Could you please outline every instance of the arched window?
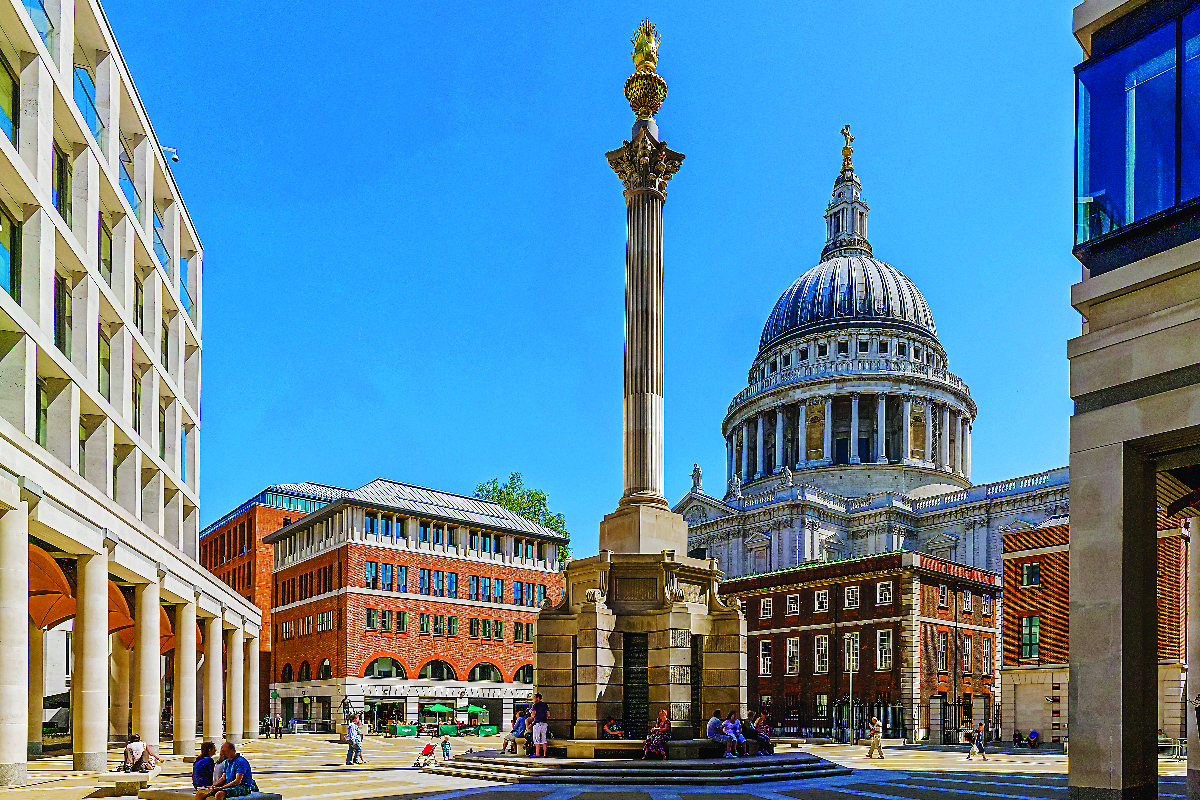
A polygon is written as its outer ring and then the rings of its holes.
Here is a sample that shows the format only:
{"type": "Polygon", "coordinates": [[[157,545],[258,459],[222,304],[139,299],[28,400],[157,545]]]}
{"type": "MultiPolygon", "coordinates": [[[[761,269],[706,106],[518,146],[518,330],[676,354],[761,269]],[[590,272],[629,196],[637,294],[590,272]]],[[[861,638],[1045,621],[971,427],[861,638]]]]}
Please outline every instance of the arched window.
{"type": "Polygon", "coordinates": [[[495,665],[485,662],[474,666],[469,674],[468,681],[475,682],[483,681],[502,682],[503,679],[499,669],[495,665]]]}
{"type": "Polygon", "coordinates": [[[281,671],[280,680],[282,682],[292,682],[294,679],[292,666],[289,664],[284,665],[281,671]]]}
{"type": "Polygon", "coordinates": [[[312,678],[311,667],[308,661],[303,661],[299,667],[297,681],[310,681],[312,678]]]}
{"type": "Polygon", "coordinates": [[[382,679],[389,678],[407,679],[406,671],[403,665],[398,661],[389,657],[379,657],[368,664],[364,671],[364,677],[369,678],[378,678],[382,679]]]}
{"type": "Polygon", "coordinates": [[[534,680],[533,664],[526,664],[517,670],[514,677],[514,683],[532,684],[534,680]]]}
{"type": "Polygon", "coordinates": [[[438,660],[434,660],[427,663],[420,669],[419,678],[425,680],[458,680],[457,675],[452,666],[443,661],[438,660]]]}
{"type": "Polygon", "coordinates": [[[318,671],[318,680],[327,680],[332,678],[332,674],[331,663],[329,659],[324,659],[321,664],[318,671]]]}

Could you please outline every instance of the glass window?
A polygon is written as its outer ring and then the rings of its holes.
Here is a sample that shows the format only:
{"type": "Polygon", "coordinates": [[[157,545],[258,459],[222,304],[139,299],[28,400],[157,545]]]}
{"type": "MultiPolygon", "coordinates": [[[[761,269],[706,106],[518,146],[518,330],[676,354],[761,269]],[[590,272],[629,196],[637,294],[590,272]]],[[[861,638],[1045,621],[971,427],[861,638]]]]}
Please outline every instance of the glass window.
{"type": "Polygon", "coordinates": [[[492,580],[488,577],[482,577],[482,596],[483,602],[492,602],[492,580]]]}
{"type": "Polygon", "coordinates": [[[445,596],[445,575],[444,571],[439,570],[434,572],[434,590],[433,594],[436,596],[443,597],[445,596]]]}
{"type": "Polygon", "coordinates": [[[824,612],[828,611],[829,603],[829,593],[827,589],[823,589],[814,591],[814,610],[817,612],[824,612]]]}
{"type": "Polygon", "coordinates": [[[1200,8],[1184,16],[1182,20],[1183,57],[1181,112],[1181,202],[1200,197],[1200,8]]]}
{"type": "Polygon", "coordinates": [[[137,329],[144,334],[144,286],[143,281],[139,278],[135,277],[134,286],[134,319],[137,329]]]}
{"type": "Polygon", "coordinates": [[[45,448],[48,444],[48,406],[49,402],[47,386],[42,379],[38,379],[36,383],[37,406],[36,411],[35,442],[45,448]]]}
{"type": "Polygon", "coordinates": [[[789,675],[796,675],[799,671],[799,637],[789,637],[786,641],[786,673],[789,675]]]}
{"type": "Polygon", "coordinates": [[[799,594],[792,594],[787,596],[786,601],[786,615],[795,615],[799,614],[799,594]]]}
{"type": "Polygon", "coordinates": [[[475,601],[479,601],[479,580],[478,576],[472,575],[468,577],[468,584],[467,599],[475,601]]]}
{"type": "Polygon", "coordinates": [[[71,164],[64,150],[60,149],[56,144],[53,149],[53,166],[52,203],[68,227],[72,226],[72,169],[71,164]]]}
{"type": "Polygon", "coordinates": [[[67,358],[71,358],[72,322],[72,300],[70,280],[64,276],[55,274],[54,281],[53,309],[54,315],[54,339],[55,345],[67,358]]]}
{"type": "Polygon", "coordinates": [[[366,611],[366,628],[369,630],[374,630],[377,626],[378,613],[377,609],[367,608],[366,611]]]}
{"type": "Polygon", "coordinates": [[[1034,659],[1039,657],[1039,638],[1040,618],[1036,616],[1020,618],[1020,659],[1034,659]]]}
{"type": "Polygon", "coordinates": [[[458,574],[450,571],[447,575],[447,596],[450,598],[457,598],[457,584],[458,574]]]}
{"type": "Polygon", "coordinates": [[[430,594],[430,570],[425,568],[421,568],[419,573],[420,593],[424,595],[430,594]]]}
{"type": "Polygon", "coordinates": [[[428,522],[419,522],[419,541],[422,543],[430,543],[430,528],[428,522]]]}
{"type": "Polygon", "coordinates": [[[514,581],[514,601],[516,605],[523,605],[523,590],[524,584],[519,581],[514,581]]]}
{"type": "Polygon", "coordinates": [[[877,670],[890,670],[892,667],[892,630],[879,630],[877,633],[877,670]]]}
{"type": "Polygon", "coordinates": [[[963,669],[964,673],[969,673],[973,670],[971,660],[973,645],[973,635],[968,634],[964,637],[962,645],[963,669]]]}
{"type": "Polygon", "coordinates": [[[14,146],[18,146],[19,110],[20,105],[19,96],[19,79],[9,65],[6,59],[0,58],[0,129],[14,146]]]}
{"type": "Polygon", "coordinates": [[[771,666],[772,644],[770,640],[765,639],[759,641],[759,665],[760,669],[759,676],[771,676],[771,666]]]}
{"type": "Polygon", "coordinates": [[[98,388],[104,399],[111,400],[111,343],[109,338],[101,328],[98,334],[98,357],[99,367],[98,388]]]}
{"type": "Polygon", "coordinates": [[[433,633],[440,636],[445,634],[445,615],[434,615],[433,622],[433,633]]]}
{"type": "Polygon", "coordinates": [[[407,592],[407,565],[399,565],[397,568],[397,580],[396,591],[401,592],[407,592]]]}
{"type": "Polygon", "coordinates": [[[494,582],[494,596],[497,603],[503,602],[503,598],[504,580],[497,578],[494,582]]]}
{"type": "Polygon", "coordinates": [[[373,561],[366,561],[364,567],[364,576],[366,588],[374,589],[378,588],[377,577],[377,563],[373,561]]]}
{"type": "Polygon", "coordinates": [[[384,563],[385,564],[381,564],[381,589],[385,591],[392,591],[393,569],[393,565],[384,563]]]}
{"type": "Polygon", "coordinates": [[[821,358],[827,357],[828,347],[826,343],[818,343],[818,357],[821,358]]]}
{"type": "Polygon", "coordinates": [[[20,234],[21,226],[10,216],[0,209],[0,285],[16,302],[20,303],[21,265],[21,243],[20,234]]]}
{"type": "Polygon", "coordinates": [[[1176,201],[1176,24],[1168,24],[1111,55],[1079,69],[1077,86],[1076,243],[1085,242],[1175,205],[1176,201]]]}
{"type": "Polygon", "coordinates": [[[844,672],[855,672],[859,671],[859,633],[855,632],[848,635],[844,642],[844,672]]]}
{"type": "Polygon", "coordinates": [[[447,636],[457,636],[457,616],[449,616],[447,619],[447,636]]]}
{"type": "Polygon", "coordinates": [[[987,675],[991,673],[991,639],[983,638],[981,642],[981,673],[987,675]]]}
{"type": "Polygon", "coordinates": [[[504,623],[500,620],[495,620],[493,626],[493,634],[495,639],[503,639],[504,635],[504,623]]]}
{"type": "Polygon", "coordinates": [[[1022,586],[1031,586],[1040,585],[1040,562],[1026,562],[1021,565],[1021,580],[1022,586]]]}
{"type": "Polygon", "coordinates": [[[482,622],[482,638],[486,639],[490,639],[492,635],[492,621],[488,619],[484,619],[482,622]]]}
{"type": "Polygon", "coordinates": [[[396,628],[398,632],[407,632],[407,623],[408,611],[399,611],[397,614],[397,621],[396,628]]]}
{"type": "Polygon", "coordinates": [[[972,592],[968,589],[963,589],[963,610],[968,612],[972,610],[972,603],[973,597],[972,592]]]}
{"type": "Polygon", "coordinates": [[[140,434],[141,430],[141,382],[140,377],[135,374],[132,378],[132,422],[134,430],[140,434]]]}
{"type": "Polygon", "coordinates": [[[814,705],[814,717],[824,719],[829,717],[829,694],[816,694],[814,705]]]}
{"type": "Polygon", "coordinates": [[[419,674],[419,678],[426,680],[457,680],[457,676],[452,666],[444,661],[436,660],[429,662],[420,669],[419,674]]]}
{"type": "Polygon", "coordinates": [[[546,585],[538,585],[537,590],[537,605],[540,606],[544,604],[546,596],[546,585]]]}
{"type": "Polygon", "coordinates": [[[814,641],[814,660],[816,673],[827,673],[829,670],[829,636],[825,634],[815,636],[814,641]]]}
{"type": "Polygon", "coordinates": [[[386,631],[391,631],[392,628],[393,610],[383,610],[381,614],[381,630],[386,631]]]}
{"type": "Polygon", "coordinates": [[[938,671],[946,671],[947,665],[947,657],[948,635],[945,631],[938,634],[937,655],[938,671]]]}
{"type": "Polygon", "coordinates": [[[534,676],[533,667],[531,664],[526,664],[519,668],[514,675],[514,683],[532,684],[534,676]]]}
{"type": "Polygon", "coordinates": [[[940,607],[948,607],[948,587],[945,585],[940,585],[938,592],[938,602],[940,607]]]}
{"type": "Polygon", "coordinates": [[[520,622],[514,622],[514,642],[522,642],[523,638],[523,624],[520,622]]]}
{"type": "Polygon", "coordinates": [[[431,629],[431,615],[422,612],[419,617],[419,632],[422,634],[429,634],[431,629]]]}
{"type": "Polygon", "coordinates": [[[845,589],[845,608],[855,608],[859,607],[859,586],[847,586],[845,589]]]}
{"type": "Polygon", "coordinates": [[[469,636],[473,638],[478,638],[480,634],[480,620],[477,618],[469,618],[469,636]]]}
{"type": "Polygon", "coordinates": [[[892,601],[892,581],[885,581],[877,584],[877,604],[880,605],[890,604],[892,601]]]}
{"type": "Polygon", "coordinates": [[[773,603],[772,598],[768,597],[760,599],[760,618],[770,618],[772,615],[772,607],[773,603]]]}

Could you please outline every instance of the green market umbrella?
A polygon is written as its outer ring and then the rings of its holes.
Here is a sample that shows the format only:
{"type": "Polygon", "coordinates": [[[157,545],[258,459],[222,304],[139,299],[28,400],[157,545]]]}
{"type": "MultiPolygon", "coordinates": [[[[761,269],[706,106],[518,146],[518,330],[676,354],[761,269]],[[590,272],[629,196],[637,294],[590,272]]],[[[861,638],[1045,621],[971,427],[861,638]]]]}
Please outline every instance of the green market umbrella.
{"type": "Polygon", "coordinates": [[[455,710],[442,704],[434,704],[436,705],[427,706],[425,710],[436,713],[451,713],[455,710]]]}
{"type": "Polygon", "coordinates": [[[482,713],[488,710],[485,708],[479,707],[474,705],[468,704],[464,710],[468,713],[482,713]]]}

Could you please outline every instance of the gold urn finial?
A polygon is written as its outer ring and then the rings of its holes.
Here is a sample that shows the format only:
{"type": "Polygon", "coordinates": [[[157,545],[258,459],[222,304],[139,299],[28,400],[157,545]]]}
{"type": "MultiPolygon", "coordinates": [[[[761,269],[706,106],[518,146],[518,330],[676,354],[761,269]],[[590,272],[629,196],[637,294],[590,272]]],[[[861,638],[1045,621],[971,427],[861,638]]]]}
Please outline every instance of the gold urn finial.
{"type": "Polygon", "coordinates": [[[657,73],[657,50],[661,41],[652,22],[645,19],[636,30],[631,40],[634,47],[632,57],[636,72],[625,81],[625,95],[632,109],[639,119],[651,119],[655,116],[667,94],[667,85],[657,73]]]}
{"type": "Polygon", "coordinates": [[[855,137],[850,132],[850,126],[846,125],[841,132],[845,139],[845,145],[842,151],[844,161],[842,167],[847,168],[852,167],[851,159],[853,151],[852,143],[855,137]]]}

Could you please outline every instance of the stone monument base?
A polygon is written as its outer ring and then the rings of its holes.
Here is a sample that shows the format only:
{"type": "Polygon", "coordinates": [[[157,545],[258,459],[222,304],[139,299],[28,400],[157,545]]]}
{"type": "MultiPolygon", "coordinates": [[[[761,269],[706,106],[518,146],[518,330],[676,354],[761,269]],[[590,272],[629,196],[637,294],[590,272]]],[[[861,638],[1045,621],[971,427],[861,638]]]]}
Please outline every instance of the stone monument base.
{"type": "MultiPolygon", "coordinates": [[[[621,720],[631,738],[643,738],[662,709],[667,710],[676,739],[703,737],[703,726],[713,710],[746,706],[746,624],[740,609],[722,604],[717,587],[721,575],[714,560],[679,557],[673,549],[654,553],[616,553],[603,549],[597,556],[568,563],[563,598],[559,606],[543,608],[538,619],[534,661],[536,688],[550,708],[550,728],[554,739],[601,739],[601,730],[609,717],[621,720]]],[[[665,529],[675,524],[667,514],[686,527],[681,517],[656,508],[626,507],[605,518],[605,526],[634,526],[645,523],[665,529]]]]}

